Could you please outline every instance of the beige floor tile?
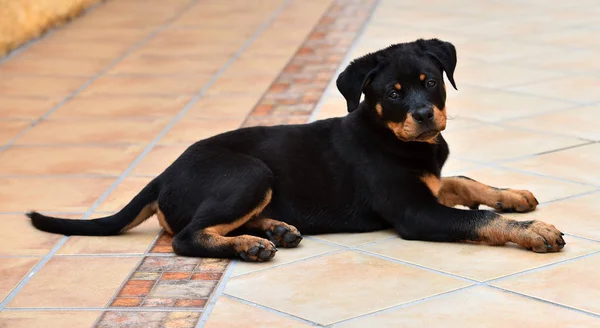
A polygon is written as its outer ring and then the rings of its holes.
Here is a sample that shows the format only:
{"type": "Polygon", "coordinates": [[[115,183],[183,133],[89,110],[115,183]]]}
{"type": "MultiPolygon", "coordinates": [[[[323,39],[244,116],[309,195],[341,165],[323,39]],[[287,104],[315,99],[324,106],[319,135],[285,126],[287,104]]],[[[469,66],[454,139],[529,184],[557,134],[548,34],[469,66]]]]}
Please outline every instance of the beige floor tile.
{"type": "Polygon", "coordinates": [[[0,258],[0,275],[2,278],[0,281],[0,299],[4,299],[19,282],[34,266],[38,262],[38,258],[0,258]]]}
{"type": "Polygon", "coordinates": [[[594,300],[600,299],[600,280],[597,279],[597,269],[600,264],[600,255],[597,254],[593,256],[539,271],[525,274],[508,279],[493,283],[493,285],[553,302],[595,313],[600,315],[600,303],[594,300]]]}
{"type": "Polygon", "coordinates": [[[44,307],[51,308],[62,307],[66,308],[77,307],[104,307],[126,277],[134,268],[141,258],[137,257],[104,258],[98,257],[55,257],[50,260],[28,283],[8,305],[8,307],[44,307]]]}
{"type": "Polygon", "coordinates": [[[571,146],[583,143],[581,140],[572,138],[535,133],[516,129],[490,125],[482,125],[484,126],[464,130],[446,134],[445,137],[450,147],[451,153],[458,158],[483,162],[492,162],[534,154],[571,146]]]}
{"type": "Polygon", "coordinates": [[[226,286],[225,293],[324,325],[351,318],[363,314],[466,286],[466,282],[351,251],[343,252],[247,275],[231,279],[226,286]],[[269,285],[269,293],[264,293],[264,288],[269,285]]]}
{"type": "Polygon", "coordinates": [[[482,326],[492,328],[503,328],[509,326],[528,327],[539,326],[584,327],[595,327],[600,324],[599,320],[584,314],[529,299],[510,293],[497,290],[487,287],[476,287],[470,289],[447,295],[403,308],[384,312],[338,325],[334,325],[339,328],[366,327],[423,327],[425,321],[429,327],[473,327],[482,326]]]}
{"type": "Polygon", "coordinates": [[[39,231],[32,226],[29,219],[24,215],[14,215],[0,215],[0,222],[3,228],[0,231],[0,256],[16,256],[45,255],[55,244],[63,236],[39,231]]]}
{"type": "Polygon", "coordinates": [[[446,128],[443,133],[444,135],[448,133],[452,133],[452,132],[470,128],[478,126],[484,124],[476,119],[461,117],[450,113],[447,122],[446,128]]]}
{"type": "Polygon", "coordinates": [[[256,94],[254,95],[242,95],[234,97],[226,95],[209,97],[205,96],[199,99],[195,104],[191,106],[184,119],[187,118],[215,118],[219,119],[226,118],[242,117],[245,118],[251,111],[261,98],[261,95],[256,94]]]}
{"type": "Polygon", "coordinates": [[[588,49],[577,51],[561,48],[556,51],[548,53],[544,56],[534,56],[521,58],[510,63],[512,64],[530,67],[535,67],[543,69],[564,72],[587,73],[591,70],[600,70],[600,58],[598,58],[596,50],[588,49]]]}
{"type": "Polygon", "coordinates": [[[499,168],[478,168],[478,169],[461,172],[461,175],[467,176],[480,182],[494,187],[527,190],[531,191],[541,203],[550,201],[566,197],[591,191],[596,189],[595,187],[548,178],[511,171],[506,170],[499,168]]]}
{"type": "Polygon", "coordinates": [[[28,121],[8,121],[4,122],[0,122],[0,144],[2,145],[10,141],[27,128],[31,123],[28,121]]]}
{"type": "MultiPolygon", "coordinates": [[[[516,43],[512,41],[500,40],[483,40],[478,37],[474,38],[470,38],[464,42],[462,42],[456,46],[458,56],[471,59],[477,59],[489,62],[499,62],[517,59],[524,56],[540,54],[541,55],[556,48],[548,45],[531,43],[531,42],[516,43]],[[511,51],[507,51],[507,49],[514,49],[511,51]]],[[[460,85],[459,79],[457,82],[460,85]]]]}
{"type": "Polygon", "coordinates": [[[600,174],[596,171],[600,164],[600,144],[593,144],[582,146],[542,155],[502,164],[504,166],[526,171],[567,179],[573,181],[598,185],[600,186],[600,174]]]}
{"type": "Polygon", "coordinates": [[[23,212],[32,210],[45,211],[72,212],[85,212],[108,188],[114,182],[115,178],[44,178],[22,177],[20,178],[0,178],[0,199],[4,200],[0,206],[0,212],[23,212]]]}
{"type": "Polygon", "coordinates": [[[190,145],[194,142],[226,132],[239,128],[245,118],[238,118],[222,119],[217,121],[206,119],[195,119],[191,118],[179,121],[173,127],[159,142],[159,144],[186,144],[190,145]]]}
{"type": "Polygon", "coordinates": [[[255,263],[237,262],[232,273],[232,276],[236,276],[270,268],[281,265],[324,254],[342,249],[339,247],[306,238],[299,244],[298,248],[289,248],[291,249],[280,248],[275,257],[271,261],[260,263],[255,263]]]}
{"type": "Polygon", "coordinates": [[[65,327],[76,328],[84,328],[91,327],[97,318],[101,313],[101,311],[15,311],[9,312],[5,311],[0,314],[0,327],[23,328],[61,328],[65,327]]]}
{"type": "Polygon", "coordinates": [[[0,153],[0,173],[8,175],[30,174],[34,175],[39,174],[49,175],[54,174],[95,174],[120,175],[128,166],[143,150],[142,146],[100,147],[23,147],[11,147],[0,153]]]}
{"type": "Polygon", "coordinates": [[[341,117],[346,116],[347,112],[347,105],[345,99],[341,97],[333,96],[325,96],[325,99],[322,100],[322,103],[318,113],[317,112],[316,119],[319,120],[334,117],[341,117]]]}
{"type": "Polygon", "coordinates": [[[563,232],[600,241],[600,220],[597,219],[600,217],[600,209],[598,205],[600,201],[600,193],[595,193],[587,195],[559,201],[544,205],[533,212],[526,214],[520,215],[519,218],[525,220],[537,218],[551,222],[557,226],[563,232]]]}
{"type": "Polygon", "coordinates": [[[0,99],[0,119],[15,119],[32,120],[38,118],[49,110],[62,99],[50,98],[36,98],[4,97],[0,99]]]}
{"type": "Polygon", "coordinates": [[[220,297],[212,311],[204,327],[209,328],[235,328],[239,327],[241,322],[248,327],[279,327],[283,328],[302,327],[310,327],[310,325],[271,312],[230,299],[226,297],[220,297]]]}
{"type": "Polygon", "coordinates": [[[148,177],[128,177],[118,185],[112,193],[105,199],[95,211],[102,212],[116,212],[120,210],[132,200],[153,178],[148,177]]]}
{"type": "Polygon", "coordinates": [[[144,144],[150,142],[168,123],[168,119],[144,120],[131,120],[127,121],[123,120],[105,119],[107,120],[96,120],[74,121],[54,120],[44,121],[23,135],[16,143],[18,144],[105,144],[103,145],[130,143],[144,144]]]}
{"type": "Polygon", "coordinates": [[[211,76],[203,74],[186,74],[188,75],[158,76],[117,76],[113,75],[100,77],[80,94],[84,96],[95,95],[192,95],[200,91],[205,84],[210,80],[211,76]]]}
{"type": "Polygon", "coordinates": [[[600,130],[597,128],[600,121],[600,106],[594,107],[586,107],[560,111],[523,119],[507,122],[506,124],[510,126],[515,126],[537,131],[549,132],[596,141],[600,141],[600,130]]]}
{"type": "Polygon", "coordinates": [[[460,173],[465,170],[475,168],[480,166],[480,165],[468,161],[460,160],[453,158],[451,154],[450,156],[444,165],[442,171],[442,176],[452,176],[460,173]]]}
{"type": "MultiPolygon", "coordinates": [[[[460,86],[459,91],[452,92],[448,91],[447,110],[450,117],[465,118],[471,118],[486,122],[496,122],[502,120],[534,115],[558,109],[572,107],[573,103],[547,99],[543,97],[529,95],[507,91],[495,90],[473,86],[460,86]]],[[[456,75],[457,83],[460,84],[459,75],[456,75]]],[[[449,120],[448,125],[453,123],[449,120]]]]}
{"type": "Polygon", "coordinates": [[[342,245],[347,246],[355,246],[375,242],[381,241],[397,235],[394,230],[391,229],[387,230],[363,233],[346,233],[326,234],[313,236],[313,238],[320,239],[342,245]]]}
{"type": "MultiPolygon", "coordinates": [[[[133,229],[125,234],[117,236],[100,237],[86,236],[71,236],[64,246],[59,249],[56,254],[143,254],[160,232],[160,227],[157,219],[153,216],[139,226],[133,229]]],[[[101,215],[96,215],[93,217],[101,217],[101,215]]]]}
{"type": "Polygon", "coordinates": [[[9,96],[38,96],[50,98],[64,98],[81,86],[85,82],[87,78],[83,77],[33,77],[35,76],[6,75],[0,81],[0,96],[6,95],[9,96]]]}
{"type": "Polygon", "coordinates": [[[185,151],[189,147],[186,145],[179,146],[177,145],[157,145],[149,152],[133,170],[131,175],[149,175],[156,176],[163,172],[167,167],[185,151]]]}
{"type": "Polygon", "coordinates": [[[595,102],[600,101],[600,94],[589,91],[600,88],[600,79],[595,77],[587,76],[572,76],[574,77],[569,77],[554,79],[549,81],[534,83],[529,85],[512,88],[517,91],[535,95],[550,97],[573,101],[581,103],[586,102],[595,102]]]}
{"type": "Polygon", "coordinates": [[[61,328],[65,327],[74,328],[86,328],[91,327],[102,312],[98,311],[15,311],[7,312],[5,311],[0,314],[0,327],[23,328],[61,328]]]}
{"type": "Polygon", "coordinates": [[[528,68],[497,63],[488,63],[480,61],[468,60],[464,60],[457,67],[455,74],[458,83],[463,84],[481,87],[496,88],[501,88],[549,79],[557,77],[561,75],[560,73],[544,70],[532,68],[528,68]]]}
{"type": "MultiPolygon", "coordinates": [[[[500,277],[549,264],[594,252],[600,250],[600,244],[582,239],[576,238],[567,238],[567,244],[562,252],[549,254],[540,254],[520,248],[512,244],[502,247],[495,247],[483,245],[460,243],[435,243],[416,241],[408,241],[399,238],[395,238],[384,242],[365,246],[361,248],[371,252],[417,264],[479,281],[483,281],[500,277]]],[[[554,224],[552,220],[547,221],[554,224]]]]}
{"type": "Polygon", "coordinates": [[[151,118],[172,117],[182,110],[190,99],[190,96],[161,97],[149,96],[138,97],[132,96],[109,97],[96,96],[98,97],[77,97],[71,100],[64,105],[52,115],[52,119],[112,119],[145,118],[151,118]]]}

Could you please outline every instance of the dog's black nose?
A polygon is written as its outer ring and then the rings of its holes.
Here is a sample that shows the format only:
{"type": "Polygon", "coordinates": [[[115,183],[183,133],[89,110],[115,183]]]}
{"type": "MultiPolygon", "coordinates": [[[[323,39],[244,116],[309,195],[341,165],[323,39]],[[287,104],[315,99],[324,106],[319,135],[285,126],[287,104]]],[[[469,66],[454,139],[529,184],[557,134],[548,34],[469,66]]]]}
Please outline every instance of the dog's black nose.
{"type": "Polygon", "coordinates": [[[425,122],[431,121],[434,119],[434,115],[433,108],[428,107],[424,107],[413,112],[412,115],[415,121],[416,121],[421,124],[425,122]]]}

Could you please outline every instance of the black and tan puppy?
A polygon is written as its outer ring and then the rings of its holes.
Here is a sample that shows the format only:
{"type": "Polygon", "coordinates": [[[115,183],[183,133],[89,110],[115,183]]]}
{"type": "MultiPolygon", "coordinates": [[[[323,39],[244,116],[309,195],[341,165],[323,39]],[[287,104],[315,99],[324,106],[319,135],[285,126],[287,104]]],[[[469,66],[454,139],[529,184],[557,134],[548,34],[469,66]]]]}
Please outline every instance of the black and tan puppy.
{"type": "Polygon", "coordinates": [[[337,87],[347,101],[349,114],[342,118],[333,118],[302,125],[244,128],[218,135],[193,144],[160,175],[151,182],[127,205],[115,215],[93,220],[72,220],[52,218],[33,212],[28,214],[37,229],[68,235],[117,235],[128,231],[156,213],[165,231],[174,234],[173,249],[179,255],[203,257],[239,257],[247,261],[266,261],[273,257],[278,247],[296,247],[301,240],[300,232],[307,234],[371,231],[393,227],[403,239],[444,242],[473,241],[496,245],[512,242],[536,252],[557,252],[565,246],[562,233],[553,226],[539,221],[520,222],[505,218],[494,211],[478,210],[480,203],[508,213],[533,211],[538,203],[531,192],[490,187],[465,177],[440,178],[440,173],[450,151],[440,132],[446,128],[446,95],[443,77],[444,70],[452,86],[456,88],[453,76],[457,59],[453,44],[435,39],[420,41],[397,44],[355,60],[337,78],[337,87]],[[456,209],[455,205],[465,205],[472,210],[456,209]]]}

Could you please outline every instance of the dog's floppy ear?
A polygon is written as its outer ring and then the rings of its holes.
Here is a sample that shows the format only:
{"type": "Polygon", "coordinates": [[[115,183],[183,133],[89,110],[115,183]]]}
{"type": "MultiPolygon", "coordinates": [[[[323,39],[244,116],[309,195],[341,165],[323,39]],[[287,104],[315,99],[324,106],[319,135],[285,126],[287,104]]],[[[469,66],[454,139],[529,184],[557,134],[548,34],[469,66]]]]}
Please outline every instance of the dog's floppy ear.
{"type": "Polygon", "coordinates": [[[349,66],[339,75],[336,81],[336,86],[347,102],[347,106],[348,112],[351,112],[358,107],[362,93],[365,87],[370,83],[372,78],[377,71],[380,65],[377,54],[373,53],[370,53],[351,62],[349,66]]]}
{"type": "Polygon", "coordinates": [[[449,42],[442,41],[438,39],[430,39],[428,40],[423,40],[424,47],[430,56],[431,56],[439,62],[446,73],[448,79],[456,91],[457,89],[453,75],[456,67],[457,61],[457,57],[456,50],[453,44],[449,42]]]}

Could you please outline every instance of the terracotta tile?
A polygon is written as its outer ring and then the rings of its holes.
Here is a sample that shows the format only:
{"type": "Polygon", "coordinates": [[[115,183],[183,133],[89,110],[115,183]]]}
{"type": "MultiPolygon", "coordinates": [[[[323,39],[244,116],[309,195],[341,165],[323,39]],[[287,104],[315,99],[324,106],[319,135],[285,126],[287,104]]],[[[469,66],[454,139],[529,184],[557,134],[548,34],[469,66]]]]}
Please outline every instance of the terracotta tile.
{"type": "Polygon", "coordinates": [[[100,29],[86,28],[82,28],[78,26],[70,25],[57,30],[53,33],[45,38],[45,42],[49,43],[64,44],[69,44],[77,42],[88,42],[98,44],[115,44],[131,46],[134,43],[148,35],[151,31],[151,29],[132,28],[112,28],[108,27],[100,29]]]}
{"type": "MultiPolygon", "coordinates": [[[[211,75],[189,74],[184,76],[166,76],[162,77],[156,76],[104,76],[98,79],[83,91],[81,95],[87,96],[92,95],[192,95],[200,91],[205,84],[210,80],[211,75]]],[[[0,92],[2,90],[0,85],[0,92]]]]}
{"type": "Polygon", "coordinates": [[[96,28],[100,29],[105,28],[155,28],[165,23],[170,16],[170,13],[155,13],[153,14],[146,12],[142,15],[137,8],[137,12],[128,11],[114,12],[112,13],[107,10],[100,10],[92,12],[83,20],[79,20],[75,23],[82,28],[96,28]]]}
{"type": "Polygon", "coordinates": [[[156,281],[148,280],[130,280],[120,289],[118,296],[121,297],[146,297],[154,286],[156,281]]]}
{"type": "Polygon", "coordinates": [[[73,121],[54,120],[44,121],[26,133],[18,140],[17,144],[83,144],[87,143],[100,144],[148,143],[167,125],[168,121],[164,120],[144,120],[131,121],[99,120],[73,121]]]}
{"type": "Polygon", "coordinates": [[[50,98],[54,97],[63,98],[67,96],[73,92],[85,82],[87,78],[77,77],[41,77],[12,75],[8,76],[4,76],[0,81],[0,96],[38,96],[50,98]]]}
{"type": "Polygon", "coordinates": [[[312,238],[320,239],[346,246],[355,246],[363,244],[381,241],[397,235],[397,234],[394,230],[390,229],[391,230],[385,230],[372,232],[362,233],[341,233],[316,235],[312,238]]]}
{"type": "Polygon", "coordinates": [[[228,265],[229,265],[230,261],[229,259],[209,258],[203,258],[198,264],[195,270],[197,271],[208,272],[224,272],[228,265]]]}
{"type": "Polygon", "coordinates": [[[164,298],[148,298],[143,302],[143,307],[173,307],[175,303],[176,299],[164,298]]]}
{"type": "Polygon", "coordinates": [[[0,122],[0,145],[2,145],[9,142],[27,128],[31,123],[28,121],[8,121],[4,122],[0,122]]]}
{"type": "Polygon", "coordinates": [[[463,281],[354,252],[348,251],[318,258],[230,279],[224,293],[241,298],[324,325],[351,318],[363,314],[463,287],[469,285],[463,281]],[[260,291],[266,284],[271,291],[267,294],[260,291]]]}
{"type": "Polygon", "coordinates": [[[188,148],[188,145],[156,145],[139,163],[132,171],[132,175],[145,175],[156,176],[163,172],[164,170],[188,148]]]}
{"type": "MultiPolygon", "coordinates": [[[[473,118],[481,121],[492,122],[544,113],[545,112],[573,106],[573,103],[531,95],[501,90],[493,90],[472,86],[461,86],[459,91],[448,91],[447,110],[449,117],[464,118],[473,118]]],[[[448,123],[448,127],[452,126],[453,122],[451,119],[448,123]]]]}
{"type": "Polygon", "coordinates": [[[525,190],[529,190],[534,193],[535,197],[542,203],[591,191],[595,189],[594,187],[548,178],[511,171],[504,170],[500,168],[480,168],[478,169],[461,172],[461,175],[466,176],[488,185],[500,188],[507,188],[525,190]]]}
{"type": "Polygon", "coordinates": [[[207,301],[206,299],[194,299],[192,300],[177,300],[175,303],[175,307],[204,307],[207,301]]]}
{"type": "Polygon", "coordinates": [[[528,83],[534,83],[543,80],[555,78],[561,76],[561,73],[545,70],[508,65],[509,64],[489,63],[479,61],[467,60],[463,60],[459,66],[457,64],[457,69],[455,73],[456,78],[466,85],[472,85],[491,88],[497,88],[510,87],[516,85],[528,83]]]}
{"type": "Polygon", "coordinates": [[[326,96],[322,103],[318,113],[317,112],[316,118],[317,120],[329,118],[334,117],[341,117],[347,115],[347,107],[345,99],[341,97],[333,96],[326,96]]]}
{"type": "Polygon", "coordinates": [[[168,314],[168,315],[162,327],[169,328],[191,328],[195,327],[201,315],[201,312],[172,312],[168,314]]]}
{"type": "MultiPolygon", "coordinates": [[[[518,247],[512,244],[501,247],[495,247],[484,245],[461,243],[434,243],[415,241],[409,241],[396,238],[376,244],[359,247],[370,252],[394,258],[472,279],[483,281],[500,277],[587,254],[600,250],[600,244],[577,238],[566,238],[567,244],[563,251],[546,255],[541,255],[518,247]]],[[[553,220],[540,217],[550,223],[557,224],[553,220]]],[[[516,218],[522,220],[520,216],[516,218]]]]}
{"type": "Polygon", "coordinates": [[[233,269],[232,276],[236,276],[270,268],[281,265],[286,264],[316,256],[340,250],[341,248],[336,246],[305,238],[296,248],[285,249],[281,249],[273,259],[267,262],[257,263],[237,262],[233,269]]]}
{"type": "Polygon", "coordinates": [[[0,222],[4,228],[0,230],[0,256],[31,255],[45,255],[55,244],[62,236],[39,231],[33,228],[28,218],[24,215],[0,215],[0,222]]]}
{"type": "Polygon", "coordinates": [[[117,258],[83,257],[61,257],[51,259],[29,282],[9,304],[8,307],[104,307],[116,290],[131,271],[139,260],[137,257],[117,258]],[[72,293],[73,289],[77,290],[76,294],[72,293]]]}
{"type": "Polygon", "coordinates": [[[535,95],[557,98],[579,102],[595,102],[600,101],[600,95],[588,91],[600,87],[600,79],[594,77],[584,76],[575,76],[573,77],[566,77],[543,82],[535,83],[520,87],[513,88],[514,90],[535,95]]]}
{"type": "Polygon", "coordinates": [[[226,95],[209,97],[205,96],[199,99],[189,110],[184,117],[187,118],[220,118],[246,117],[261,97],[259,94],[249,94],[233,97],[226,95]]]}
{"type": "Polygon", "coordinates": [[[272,55],[268,56],[254,55],[241,55],[232,65],[228,67],[226,72],[240,76],[247,75],[255,75],[259,74],[270,75],[277,75],[285,67],[293,53],[292,51],[289,55],[272,55]]]}
{"type": "Polygon", "coordinates": [[[0,299],[4,299],[35,265],[39,260],[36,258],[0,258],[0,275],[3,277],[0,283],[0,299]]]}
{"type": "Polygon", "coordinates": [[[257,307],[244,304],[226,297],[220,297],[212,311],[204,327],[209,328],[238,328],[240,322],[245,322],[248,327],[279,327],[283,328],[310,327],[310,325],[282,316],[275,314],[274,312],[266,311],[257,307]]]}
{"type": "Polygon", "coordinates": [[[91,77],[97,74],[110,63],[110,59],[96,59],[92,58],[80,59],[69,58],[67,59],[52,57],[40,58],[32,60],[21,57],[16,57],[0,65],[0,74],[48,75],[59,76],[91,77]]]}
{"type": "Polygon", "coordinates": [[[41,174],[47,175],[54,174],[95,174],[120,175],[128,166],[144,149],[140,146],[100,147],[31,147],[24,146],[9,148],[0,153],[0,172],[7,175],[32,174],[32,175],[41,174]]]}
{"type": "Polygon", "coordinates": [[[126,51],[129,45],[128,44],[108,43],[88,41],[76,42],[54,42],[40,42],[33,44],[18,56],[27,59],[38,59],[47,57],[64,59],[68,58],[85,59],[114,59],[126,51]]]}
{"type": "Polygon", "coordinates": [[[197,43],[204,44],[216,43],[227,44],[236,43],[241,40],[245,40],[255,32],[248,29],[197,29],[182,29],[172,28],[170,29],[166,29],[153,38],[148,44],[161,44],[165,45],[183,43],[189,43],[190,39],[197,43]]]}
{"type": "Polygon", "coordinates": [[[572,181],[600,185],[600,175],[594,173],[600,164],[600,144],[592,144],[542,155],[502,164],[504,166],[526,171],[567,179],[572,181]]]}
{"type": "Polygon", "coordinates": [[[0,207],[0,211],[9,212],[24,212],[34,209],[40,211],[75,212],[85,212],[108,188],[113,182],[114,178],[71,178],[67,179],[61,178],[22,178],[0,178],[0,199],[4,200],[0,207]]]}
{"type": "Polygon", "coordinates": [[[144,177],[128,177],[119,184],[103,203],[100,204],[96,211],[101,212],[116,212],[122,209],[126,205],[147,185],[151,182],[152,178],[144,177]]]}
{"type": "Polygon", "coordinates": [[[101,313],[101,311],[81,311],[3,311],[0,315],[0,326],[4,327],[19,328],[25,328],[44,327],[49,328],[72,327],[89,327],[93,325],[95,321],[101,313]]]}
{"type": "Polygon", "coordinates": [[[116,297],[110,305],[112,307],[135,307],[140,306],[143,300],[142,298],[130,297],[116,297]]]}
{"type": "Polygon", "coordinates": [[[153,253],[174,253],[174,251],[171,245],[157,245],[153,247],[150,252],[153,253]]]}
{"type": "Polygon", "coordinates": [[[165,272],[162,276],[161,280],[187,280],[190,278],[191,274],[190,272],[165,272]]]}
{"type": "Polygon", "coordinates": [[[335,327],[345,328],[358,327],[382,327],[387,326],[410,327],[422,327],[424,321],[431,326],[456,327],[477,326],[484,325],[491,328],[501,328],[509,326],[530,326],[559,325],[563,327],[591,327],[597,325],[598,319],[573,311],[529,299],[510,293],[481,286],[443,296],[403,308],[387,311],[337,325],[335,327]]]}
{"type": "Polygon", "coordinates": [[[151,292],[149,297],[156,298],[193,299],[191,300],[208,298],[212,293],[217,284],[217,281],[183,280],[185,281],[179,280],[164,281],[160,280],[151,292]]]}
{"type": "Polygon", "coordinates": [[[600,132],[597,128],[597,123],[600,122],[600,107],[585,107],[561,111],[513,121],[506,123],[510,126],[515,126],[537,131],[556,133],[596,141],[600,141],[600,132]]]}
{"type": "Polygon", "coordinates": [[[132,312],[107,311],[103,314],[101,319],[95,327],[102,328],[125,327],[138,328],[160,328],[168,314],[168,312],[144,312],[140,311],[132,312]]]}
{"type": "Polygon", "coordinates": [[[168,257],[150,256],[144,258],[143,262],[137,270],[137,271],[152,272],[173,272],[192,271],[200,263],[205,260],[198,258],[174,257],[168,257]]]}
{"type": "Polygon", "coordinates": [[[150,41],[131,54],[138,55],[163,56],[209,56],[220,55],[226,58],[230,58],[239,48],[243,43],[242,41],[234,42],[230,44],[212,44],[192,43],[188,42],[182,43],[173,43],[167,46],[163,44],[150,41]]]}
{"type": "Polygon", "coordinates": [[[230,95],[231,93],[254,94],[262,94],[268,89],[276,77],[276,74],[264,75],[244,75],[236,76],[232,74],[226,75],[224,74],[218,78],[216,82],[207,90],[206,95],[230,95]]]}
{"type": "Polygon", "coordinates": [[[600,282],[597,278],[597,272],[596,268],[600,265],[600,256],[596,255],[587,258],[559,265],[549,268],[531,273],[524,274],[504,280],[496,282],[493,285],[560,304],[599,314],[600,314],[600,304],[589,300],[600,299],[600,282]]]}
{"type": "Polygon", "coordinates": [[[160,230],[160,226],[156,218],[152,217],[145,222],[125,234],[117,236],[98,237],[92,236],[71,236],[64,246],[59,249],[58,254],[143,254],[157,236],[160,230]]]}
{"type": "Polygon", "coordinates": [[[134,96],[106,97],[100,96],[91,96],[89,97],[76,97],[65,104],[58,110],[52,114],[52,119],[118,119],[141,118],[153,118],[172,117],[182,110],[190,99],[190,96],[161,97],[151,96],[136,97],[134,96]]]}
{"type": "Polygon", "coordinates": [[[199,273],[195,273],[191,276],[191,280],[220,280],[222,276],[222,274],[221,273],[213,272],[201,272],[199,273]]]}
{"type": "Polygon", "coordinates": [[[211,57],[201,56],[188,56],[148,55],[133,55],[126,58],[121,61],[110,70],[107,74],[111,75],[118,74],[134,74],[157,75],[184,75],[193,73],[196,74],[214,74],[218,72],[221,67],[227,62],[228,58],[223,56],[215,56],[211,57]]]}
{"type": "Polygon", "coordinates": [[[546,220],[553,223],[563,232],[600,241],[600,223],[597,219],[600,214],[600,210],[597,205],[600,200],[600,192],[587,195],[563,200],[544,205],[533,212],[518,216],[524,220],[535,219],[546,220]]]}
{"type": "Polygon", "coordinates": [[[0,99],[0,119],[16,119],[31,120],[36,119],[48,111],[62,99],[50,98],[36,98],[4,97],[0,99]]]}
{"type": "Polygon", "coordinates": [[[556,149],[573,146],[584,142],[578,139],[541,134],[515,129],[489,125],[448,133],[444,136],[449,145],[454,156],[461,159],[472,160],[484,162],[491,162],[540,153],[556,149]]]}
{"type": "Polygon", "coordinates": [[[182,120],[175,124],[171,130],[160,140],[160,144],[191,144],[197,141],[210,137],[239,128],[244,119],[242,118],[223,119],[218,121],[205,119],[190,119],[182,120]]]}

